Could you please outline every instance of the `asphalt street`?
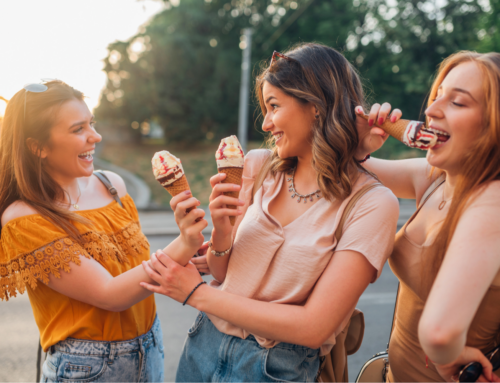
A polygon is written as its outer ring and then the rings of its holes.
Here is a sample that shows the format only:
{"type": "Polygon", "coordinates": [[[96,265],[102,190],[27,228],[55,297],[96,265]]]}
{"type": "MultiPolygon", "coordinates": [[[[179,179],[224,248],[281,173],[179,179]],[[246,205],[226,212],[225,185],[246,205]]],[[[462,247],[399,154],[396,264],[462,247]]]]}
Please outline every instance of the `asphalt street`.
{"type": "MultiPolygon", "coordinates": [[[[27,294],[6,302],[0,302],[0,361],[2,361],[0,371],[0,382],[30,382],[35,380],[36,372],[36,357],[38,338],[38,333],[27,294]]],[[[363,363],[375,353],[385,350],[390,330],[397,285],[397,279],[386,265],[380,278],[374,284],[370,285],[359,300],[358,307],[364,312],[366,325],[363,343],[359,351],[355,354],[349,357],[349,371],[350,381],[354,380],[363,363]]],[[[196,318],[197,312],[192,307],[182,305],[163,296],[156,296],[158,315],[162,324],[165,348],[165,373],[166,381],[174,381],[176,368],[187,331],[196,318]]],[[[163,247],[176,237],[172,234],[165,235],[158,233],[147,233],[152,250],[163,247]]],[[[401,223],[405,220],[413,209],[413,204],[409,203],[401,208],[401,223]]],[[[144,229],[148,226],[146,221],[144,229]]],[[[205,277],[208,281],[211,277],[205,277]]]]}

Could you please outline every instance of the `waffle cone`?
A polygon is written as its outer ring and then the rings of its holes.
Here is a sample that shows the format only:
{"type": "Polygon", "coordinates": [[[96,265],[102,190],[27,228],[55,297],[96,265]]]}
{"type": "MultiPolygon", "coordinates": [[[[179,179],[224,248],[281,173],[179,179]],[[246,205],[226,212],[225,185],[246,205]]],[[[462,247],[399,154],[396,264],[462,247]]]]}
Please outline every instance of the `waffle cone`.
{"type": "MultiPolygon", "coordinates": [[[[171,194],[172,198],[173,197],[184,191],[190,190],[188,182],[186,177],[183,173],[182,177],[171,184],[163,187],[171,194]]],[[[190,208],[186,210],[186,214],[187,213],[194,209],[195,208],[190,208]]]]}
{"type": "Polygon", "coordinates": [[[390,135],[400,141],[403,142],[403,138],[406,128],[410,122],[410,120],[399,120],[394,123],[393,123],[388,119],[381,125],[376,125],[378,126],[390,135]]]}
{"type": "MultiPolygon", "coordinates": [[[[228,167],[224,168],[219,168],[218,171],[220,173],[226,173],[226,178],[221,183],[228,183],[240,185],[242,184],[242,180],[243,168],[233,167],[228,167]]],[[[239,198],[239,191],[235,191],[231,192],[225,192],[224,195],[235,198],[239,198]]],[[[229,216],[230,222],[234,227],[236,217],[234,216],[229,216]]],[[[235,209],[238,207],[234,205],[227,205],[227,208],[231,209],[235,209]]]]}

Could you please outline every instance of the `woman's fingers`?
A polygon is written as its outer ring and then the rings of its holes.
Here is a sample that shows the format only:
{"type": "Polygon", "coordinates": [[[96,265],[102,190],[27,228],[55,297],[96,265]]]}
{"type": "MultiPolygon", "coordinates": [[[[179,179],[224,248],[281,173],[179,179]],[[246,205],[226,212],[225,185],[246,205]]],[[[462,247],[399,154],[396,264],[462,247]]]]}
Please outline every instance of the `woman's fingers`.
{"type": "Polygon", "coordinates": [[[399,109],[394,109],[390,115],[390,121],[393,123],[399,120],[402,116],[402,111],[399,109]]]}
{"type": "Polygon", "coordinates": [[[170,202],[170,206],[173,211],[177,210],[176,209],[177,204],[181,202],[186,200],[192,196],[191,191],[189,190],[181,193],[180,193],[172,198],[170,202]]]}
{"type": "Polygon", "coordinates": [[[210,202],[214,200],[225,193],[230,192],[235,192],[240,190],[242,186],[235,184],[224,183],[220,183],[213,186],[212,192],[209,198],[210,202]]]}
{"type": "Polygon", "coordinates": [[[388,103],[383,103],[379,110],[378,116],[377,119],[377,123],[378,125],[382,125],[384,123],[388,116],[391,110],[391,105],[388,103]]]}
{"type": "Polygon", "coordinates": [[[209,241],[205,241],[198,251],[198,256],[204,256],[207,252],[209,245],[209,241]]]}
{"type": "Polygon", "coordinates": [[[223,180],[225,179],[227,175],[224,173],[220,173],[216,175],[215,175],[210,178],[210,183],[212,188],[214,188],[216,184],[218,184],[223,180]]]}
{"type": "Polygon", "coordinates": [[[210,202],[209,206],[211,210],[213,209],[217,209],[222,208],[228,205],[240,206],[244,206],[244,201],[240,199],[228,196],[222,195],[210,202]]]}
{"type": "Polygon", "coordinates": [[[381,105],[377,103],[376,103],[374,104],[373,104],[370,110],[368,120],[368,124],[371,128],[374,125],[377,120],[377,119],[381,105]]]}

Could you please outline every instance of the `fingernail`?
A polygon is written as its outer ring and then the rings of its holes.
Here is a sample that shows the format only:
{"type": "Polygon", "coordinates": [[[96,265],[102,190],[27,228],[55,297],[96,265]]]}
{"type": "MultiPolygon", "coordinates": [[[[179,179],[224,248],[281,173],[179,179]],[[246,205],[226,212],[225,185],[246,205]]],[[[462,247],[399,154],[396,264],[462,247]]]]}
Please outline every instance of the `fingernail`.
{"type": "Polygon", "coordinates": [[[392,116],[391,118],[391,122],[394,123],[396,120],[396,116],[392,116]]]}
{"type": "Polygon", "coordinates": [[[244,201],[240,199],[238,201],[239,203],[244,204],[244,201]]]}
{"type": "Polygon", "coordinates": [[[378,124],[381,125],[383,124],[384,120],[381,116],[378,121],[378,124]]]}
{"type": "Polygon", "coordinates": [[[184,192],[186,195],[190,195],[192,193],[190,192],[192,191],[188,190],[184,192]]]}
{"type": "Polygon", "coordinates": [[[372,126],[374,122],[374,120],[373,119],[369,119],[368,124],[370,126],[372,126]]]}

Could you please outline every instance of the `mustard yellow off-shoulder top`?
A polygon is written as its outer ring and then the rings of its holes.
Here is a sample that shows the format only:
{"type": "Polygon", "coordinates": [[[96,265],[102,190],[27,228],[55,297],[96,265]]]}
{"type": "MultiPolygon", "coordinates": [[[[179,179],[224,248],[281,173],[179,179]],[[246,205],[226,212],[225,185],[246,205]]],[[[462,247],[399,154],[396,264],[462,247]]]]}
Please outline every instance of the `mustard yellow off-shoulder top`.
{"type": "Polygon", "coordinates": [[[82,236],[82,243],[76,243],[60,228],[38,214],[18,218],[10,221],[2,228],[0,245],[0,299],[6,300],[27,289],[36,322],[39,328],[42,346],[45,351],[51,346],[69,337],[80,339],[104,341],[118,341],[131,339],[144,334],[151,328],[156,315],[155,296],[151,296],[122,312],[110,312],[70,298],[48,287],[49,273],[58,278],[63,273],[70,273],[72,267],[78,267],[81,256],[96,259],[112,276],[117,276],[141,264],[143,260],[149,260],[149,243],[140,228],[138,213],[131,197],[127,195],[122,198],[123,208],[115,201],[104,207],[76,212],[80,215],[90,220],[93,225],[75,224],[82,236]]]}

